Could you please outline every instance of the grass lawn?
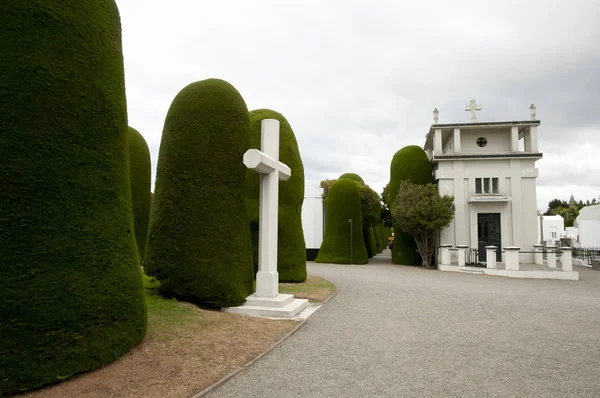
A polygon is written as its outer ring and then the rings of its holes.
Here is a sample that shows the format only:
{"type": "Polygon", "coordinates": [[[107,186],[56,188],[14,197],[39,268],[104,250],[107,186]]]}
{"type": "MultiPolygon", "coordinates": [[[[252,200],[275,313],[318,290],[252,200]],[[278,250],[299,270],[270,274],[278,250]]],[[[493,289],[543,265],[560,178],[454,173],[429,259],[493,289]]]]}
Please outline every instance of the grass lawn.
{"type": "MultiPolygon", "coordinates": [[[[101,397],[105,398],[122,397],[177,397],[188,398],[213,384],[228,374],[240,368],[266,350],[298,325],[298,321],[275,320],[256,318],[203,309],[191,304],[164,298],[157,294],[158,282],[144,275],[148,313],[148,331],[145,340],[119,360],[95,371],[78,376],[57,385],[23,395],[30,398],[101,397]]],[[[320,278],[309,276],[307,283],[295,284],[280,284],[280,291],[315,300],[322,296],[321,300],[336,291],[334,285],[320,278]],[[325,296],[325,290],[330,293],[325,296]]]]}

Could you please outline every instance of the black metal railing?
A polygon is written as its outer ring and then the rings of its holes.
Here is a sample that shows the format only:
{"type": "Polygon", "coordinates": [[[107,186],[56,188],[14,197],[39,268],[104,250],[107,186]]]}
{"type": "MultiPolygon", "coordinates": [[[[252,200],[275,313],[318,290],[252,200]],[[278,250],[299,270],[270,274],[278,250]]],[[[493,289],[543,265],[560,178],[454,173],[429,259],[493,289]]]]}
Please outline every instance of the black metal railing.
{"type": "Polygon", "coordinates": [[[577,259],[582,261],[587,262],[588,265],[592,265],[592,260],[600,260],[600,248],[596,247],[591,248],[573,248],[573,259],[577,259]]]}

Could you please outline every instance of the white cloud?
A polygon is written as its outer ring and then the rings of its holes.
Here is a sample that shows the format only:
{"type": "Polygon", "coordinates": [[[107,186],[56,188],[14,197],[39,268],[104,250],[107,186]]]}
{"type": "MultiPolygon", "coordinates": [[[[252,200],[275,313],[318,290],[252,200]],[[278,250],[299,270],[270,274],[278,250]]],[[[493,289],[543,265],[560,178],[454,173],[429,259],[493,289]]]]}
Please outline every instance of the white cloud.
{"type": "Polygon", "coordinates": [[[240,92],[251,109],[267,107],[282,112],[290,122],[298,138],[308,181],[335,178],[345,172],[357,172],[378,192],[389,179],[389,164],[394,153],[405,145],[421,145],[432,121],[431,109],[440,108],[440,122],[459,122],[469,120],[463,105],[472,98],[483,104],[480,120],[507,120],[528,118],[528,105],[535,102],[542,124],[538,132],[544,159],[539,162],[538,207],[543,211],[551,198],[568,199],[571,193],[584,200],[600,196],[600,179],[597,175],[600,125],[600,79],[596,78],[600,65],[600,29],[595,17],[600,14],[600,3],[580,0],[477,2],[471,0],[402,2],[394,1],[240,1],[200,2],[189,0],[117,0],[122,18],[129,120],[148,140],[155,170],[165,114],[178,91],[193,81],[216,77],[230,81],[240,92]]]}

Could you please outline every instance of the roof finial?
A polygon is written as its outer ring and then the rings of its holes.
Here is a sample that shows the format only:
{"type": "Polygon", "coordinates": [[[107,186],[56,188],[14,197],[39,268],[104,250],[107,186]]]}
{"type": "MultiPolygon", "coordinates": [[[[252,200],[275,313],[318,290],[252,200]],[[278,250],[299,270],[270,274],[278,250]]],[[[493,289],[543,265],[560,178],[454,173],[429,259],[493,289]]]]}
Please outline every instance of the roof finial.
{"type": "Polygon", "coordinates": [[[438,124],[439,120],[439,112],[437,108],[434,108],[433,112],[434,122],[436,124],[438,124]]]}
{"type": "Polygon", "coordinates": [[[529,110],[530,108],[530,112],[531,120],[536,120],[536,108],[535,104],[531,104],[529,110]]]}

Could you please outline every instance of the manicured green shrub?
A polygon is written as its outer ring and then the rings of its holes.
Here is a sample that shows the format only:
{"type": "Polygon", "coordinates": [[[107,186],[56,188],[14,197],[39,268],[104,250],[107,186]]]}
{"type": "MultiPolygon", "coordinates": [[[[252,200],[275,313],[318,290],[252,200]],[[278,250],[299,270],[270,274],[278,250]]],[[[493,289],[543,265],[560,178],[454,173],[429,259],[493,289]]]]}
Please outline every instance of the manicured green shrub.
{"type": "MultiPolygon", "coordinates": [[[[432,172],[427,155],[421,147],[412,145],[404,147],[395,154],[391,162],[389,195],[387,203],[391,209],[398,191],[401,181],[409,181],[413,183],[425,185],[432,182],[432,172]]],[[[392,251],[392,260],[394,264],[413,265],[421,265],[421,260],[414,238],[395,226],[394,229],[394,243],[392,251]]]]}
{"type": "Polygon", "coordinates": [[[373,226],[369,226],[368,231],[369,235],[368,236],[368,243],[369,247],[368,251],[372,251],[371,252],[374,257],[377,253],[377,249],[373,226]]]}
{"type": "Polygon", "coordinates": [[[149,149],[144,137],[135,129],[129,126],[128,131],[129,157],[131,189],[131,197],[133,210],[135,234],[140,258],[143,262],[145,254],[145,249],[146,245],[151,203],[151,162],[149,149]]]}
{"type": "Polygon", "coordinates": [[[383,249],[381,234],[381,227],[380,225],[376,225],[371,228],[373,228],[374,238],[376,246],[376,251],[377,253],[381,253],[383,249]]]}
{"type": "Polygon", "coordinates": [[[360,182],[362,184],[364,184],[364,180],[357,174],[353,173],[344,173],[346,174],[342,174],[338,179],[346,178],[349,179],[360,182]]]}
{"type": "Polygon", "coordinates": [[[324,239],[315,262],[319,263],[364,264],[368,263],[368,257],[363,236],[360,210],[361,206],[359,193],[357,185],[354,181],[345,178],[338,180],[331,186],[326,204],[326,226],[324,239]],[[351,229],[349,218],[353,220],[351,229]]]}
{"type": "Polygon", "coordinates": [[[115,1],[82,1],[69,4],[55,0],[1,1],[0,10],[1,73],[0,148],[0,287],[0,395],[6,395],[58,382],[79,373],[98,368],[117,359],[143,339],[146,329],[146,313],[139,260],[134,235],[128,164],[126,101],[119,15],[115,1]]]}
{"type": "Polygon", "coordinates": [[[243,303],[252,292],[253,274],[250,232],[245,202],[244,187],[246,169],[242,161],[244,153],[249,146],[250,124],[247,107],[242,97],[235,88],[223,80],[211,79],[193,83],[181,90],[173,101],[166,117],[160,148],[144,269],[159,280],[163,294],[178,296],[213,306],[235,306],[243,303]]]}
{"type": "MultiPolygon", "coordinates": [[[[303,282],[306,278],[306,247],[302,225],[301,214],[304,197],[304,170],[295,135],[289,123],[284,116],[277,112],[267,109],[259,109],[250,112],[251,131],[250,148],[260,149],[261,143],[261,122],[265,119],[277,119],[280,123],[280,147],[279,160],[291,168],[291,177],[286,181],[279,181],[278,240],[278,265],[279,281],[284,282],[303,282]]],[[[259,199],[260,187],[260,175],[256,171],[246,170],[246,200],[252,235],[253,259],[255,274],[258,270],[259,199]]]]}

